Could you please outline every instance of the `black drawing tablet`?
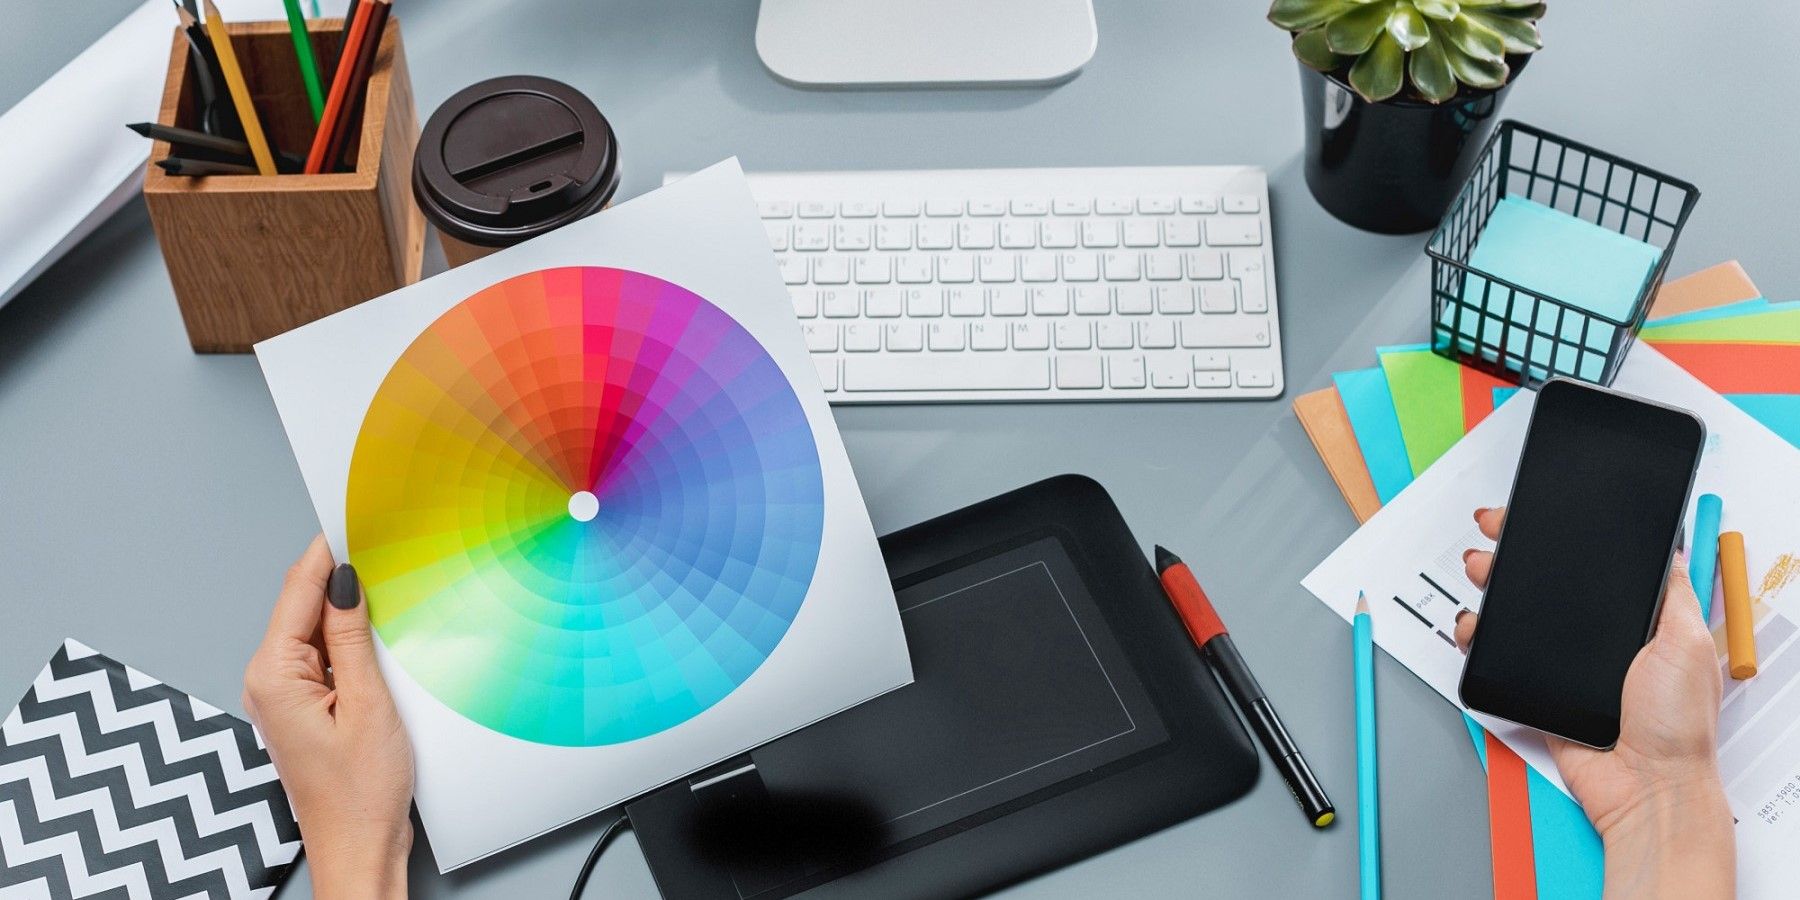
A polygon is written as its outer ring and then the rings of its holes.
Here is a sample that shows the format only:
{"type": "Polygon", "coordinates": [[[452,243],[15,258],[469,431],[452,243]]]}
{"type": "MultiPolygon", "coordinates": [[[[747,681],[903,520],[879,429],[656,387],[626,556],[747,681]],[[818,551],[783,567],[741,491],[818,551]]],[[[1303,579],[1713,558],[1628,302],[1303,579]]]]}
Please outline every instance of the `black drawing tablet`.
{"type": "Polygon", "coordinates": [[[1061,475],[887,536],[881,540],[912,656],[915,682],[636,800],[626,810],[663,896],[685,900],[773,900],[790,896],[880,898],[957,896],[985,892],[1096,853],[1225,804],[1245,794],[1257,779],[1258,759],[1249,738],[1182,628],[1141,549],[1103,488],[1088,478],[1061,475]]]}

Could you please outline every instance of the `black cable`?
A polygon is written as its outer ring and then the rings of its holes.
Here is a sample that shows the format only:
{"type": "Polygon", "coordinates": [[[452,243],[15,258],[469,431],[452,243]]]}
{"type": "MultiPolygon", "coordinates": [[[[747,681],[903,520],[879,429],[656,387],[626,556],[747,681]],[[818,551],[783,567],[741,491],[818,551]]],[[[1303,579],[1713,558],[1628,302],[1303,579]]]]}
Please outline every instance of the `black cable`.
{"type": "Polygon", "coordinates": [[[569,896],[570,900],[579,900],[582,896],[587,882],[604,850],[626,822],[627,816],[621,812],[599,835],[578,874],[569,896]]]}

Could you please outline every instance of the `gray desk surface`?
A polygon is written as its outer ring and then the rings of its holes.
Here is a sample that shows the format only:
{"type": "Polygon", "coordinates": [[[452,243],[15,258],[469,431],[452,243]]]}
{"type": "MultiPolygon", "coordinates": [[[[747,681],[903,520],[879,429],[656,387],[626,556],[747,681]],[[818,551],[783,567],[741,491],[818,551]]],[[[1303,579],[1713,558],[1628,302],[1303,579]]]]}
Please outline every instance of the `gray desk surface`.
{"type": "MultiPolygon", "coordinates": [[[[477,78],[525,72],[564,79],[592,95],[621,132],[627,196],[652,188],[666,169],[691,169],[735,153],[751,169],[1258,163],[1270,172],[1289,396],[1326,384],[1330,371],[1368,365],[1374,345],[1424,339],[1426,299],[1415,271],[1423,238],[1369,236],[1334,222],[1310,200],[1299,170],[1300,117],[1295,69],[1281,34],[1262,20],[1263,2],[1098,0],[1099,53],[1076,80],[1048,90],[821,93],[780,86],[759,66],[752,45],[755,2],[520,0],[500,2],[401,2],[420,115],[477,78]]],[[[262,629],[281,574],[317,525],[254,360],[191,354],[141,202],[87,240],[0,313],[0,708],[10,704],[65,635],[79,639],[235,711],[242,667],[262,629]]],[[[1053,473],[1086,472],[1106,484],[1143,540],[1168,543],[1193,561],[1253,665],[1342,809],[1355,809],[1348,629],[1298,585],[1300,577],[1353,529],[1353,521],[1284,401],[1239,403],[899,407],[843,410],[838,416],[878,530],[888,531],[1053,473]]],[[[1792,159],[1800,134],[1789,105],[1800,14],[1782,2],[1715,17],[1671,0],[1642,0],[1627,15],[1607,3],[1551,4],[1544,50],[1514,90],[1507,113],[1696,181],[1705,193],[1671,264],[1671,275],[1737,257],[1770,296],[1800,298],[1800,170],[1792,159]]],[[[1351,897],[1356,890],[1354,813],[1329,832],[1312,833],[1267,765],[1258,788],[1235,805],[1010,890],[1011,897],[1193,894],[1202,883],[1221,895],[1351,897]]],[[[1483,781],[1461,721],[1444,701],[1385,657],[1379,665],[1386,881],[1393,897],[1483,896],[1490,892],[1483,781]]],[[[541,897],[565,892],[595,830],[585,823],[449,877],[437,876],[420,843],[413,866],[416,896],[541,897]]],[[[72,22],[69,4],[29,4],[0,36],[0,108],[15,102],[123,14],[136,0],[86,0],[72,22]]],[[[654,886],[629,836],[606,855],[591,896],[650,897],[654,886]]],[[[309,896],[303,874],[283,896],[309,896]]]]}

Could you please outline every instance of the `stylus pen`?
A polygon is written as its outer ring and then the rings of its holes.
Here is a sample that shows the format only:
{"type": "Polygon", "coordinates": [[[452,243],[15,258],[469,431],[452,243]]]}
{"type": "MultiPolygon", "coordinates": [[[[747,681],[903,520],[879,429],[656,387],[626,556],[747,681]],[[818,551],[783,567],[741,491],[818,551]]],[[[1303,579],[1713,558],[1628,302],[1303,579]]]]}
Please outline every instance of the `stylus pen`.
{"type": "Polygon", "coordinates": [[[1155,547],[1155,563],[1163,588],[1196,646],[1233,699],[1309,821],[1316,827],[1328,826],[1335,817],[1335,809],[1273,707],[1232,642],[1226,628],[1188,566],[1166,548],[1155,547]]]}
{"type": "Polygon", "coordinates": [[[1380,843],[1378,769],[1376,741],[1372,635],[1372,625],[1366,596],[1359,592],[1353,620],[1353,655],[1357,773],[1357,795],[1360,885],[1362,900],[1377,900],[1380,896],[1380,843]]]}

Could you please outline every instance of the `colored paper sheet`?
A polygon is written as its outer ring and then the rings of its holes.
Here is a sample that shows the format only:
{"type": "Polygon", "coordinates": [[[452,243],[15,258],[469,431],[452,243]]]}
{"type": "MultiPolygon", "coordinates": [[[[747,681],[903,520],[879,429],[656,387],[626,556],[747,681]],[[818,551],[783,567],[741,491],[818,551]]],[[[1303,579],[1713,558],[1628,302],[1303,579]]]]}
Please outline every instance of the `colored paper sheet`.
{"type": "Polygon", "coordinates": [[[1781,304],[1772,306],[1763,312],[1682,324],[1647,326],[1641,333],[1642,338],[1654,343],[1685,342],[1800,343],[1800,305],[1781,304]]]}
{"type": "Polygon", "coordinates": [[[1770,306],[1769,301],[1763,298],[1755,298],[1708,309],[1701,309],[1654,319],[1646,323],[1646,328],[1663,327],[1737,316],[1765,311],[1770,306]]]}
{"type": "Polygon", "coordinates": [[[1463,436],[1460,365],[1425,348],[1379,348],[1381,363],[1393,400],[1412,473],[1416,477],[1463,436]]]}
{"type": "Polygon", "coordinates": [[[1384,372],[1378,368],[1337,373],[1334,379],[1380,501],[1385,504],[1400,492],[1412,479],[1413,473],[1407,458],[1404,441],[1384,372]]]}
{"type": "Polygon", "coordinates": [[[1604,852],[1601,840],[1583,810],[1534,769],[1526,768],[1534,865],[1539,900],[1593,900],[1603,894],[1604,852]]]}
{"type": "Polygon", "coordinates": [[[1490,734],[1485,736],[1485,758],[1488,763],[1488,796],[1490,808],[1490,841],[1493,864],[1493,886],[1495,900],[1536,900],[1538,880],[1535,866],[1527,766],[1517,754],[1490,734]]]}
{"type": "Polygon", "coordinates": [[[1735,394],[1726,396],[1727,400],[1750,415],[1790,444],[1800,447],[1800,396],[1788,394],[1735,394]]]}
{"type": "Polygon", "coordinates": [[[1651,315],[1655,317],[1672,316],[1691,311],[1716,307],[1762,296],[1760,292],[1737,261],[1726,261],[1664,282],[1659,288],[1651,305],[1651,315]]]}
{"type": "Polygon", "coordinates": [[[1659,351],[1717,392],[1726,394],[1750,393],[1800,394],[1800,344],[1750,343],[1677,343],[1654,339],[1650,341],[1659,351]]]}

